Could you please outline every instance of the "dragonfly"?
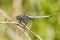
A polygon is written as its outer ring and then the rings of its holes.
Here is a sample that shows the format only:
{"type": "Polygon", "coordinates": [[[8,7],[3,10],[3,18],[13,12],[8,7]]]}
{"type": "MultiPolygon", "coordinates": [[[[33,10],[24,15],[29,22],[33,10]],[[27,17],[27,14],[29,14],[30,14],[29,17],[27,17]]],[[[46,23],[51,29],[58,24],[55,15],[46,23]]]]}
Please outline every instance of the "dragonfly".
{"type": "Polygon", "coordinates": [[[51,15],[48,15],[48,16],[29,16],[25,14],[18,15],[16,17],[17,20],[19,20],[20,24],[23,21],[24,23],[23,25],[24,25],[24,28],[28,29],[31,33],[33,33],[36,37],[39,38],[40,40],[43,40],[41,37],[38,36],[37,34],[30,30],[29,26],[27,26],[27,21],[33,19],[33,18],[48,18],[51,17],[51,15]],[[25,24],[25,25],[24,24],[25,24]]]}
{"type": "Polygon", "coordinates": [[[20,23],[22,20],[26,25],[27,23],[27,21],[32,19],[35,18],[47,18],[51,17],[51,15],[45,16],[29,16],[25,14],[20,14],[22,15],[17,15],[16,17],[17,21],[18,19],[20,23]]]}

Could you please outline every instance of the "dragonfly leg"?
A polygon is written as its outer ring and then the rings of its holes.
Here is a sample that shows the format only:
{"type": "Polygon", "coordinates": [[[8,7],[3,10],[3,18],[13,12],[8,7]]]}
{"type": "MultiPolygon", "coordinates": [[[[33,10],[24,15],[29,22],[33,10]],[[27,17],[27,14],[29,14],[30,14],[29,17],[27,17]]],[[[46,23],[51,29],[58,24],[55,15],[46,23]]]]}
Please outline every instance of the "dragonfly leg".
{"type": "Polygon", "coordinates": [[[21,19],[19,21],[21,24],[21,19]]]}
{"type": "Polygon", "coordinates": [[[24,28],[23,26],[25,32],[26,28],[25,26],[27,25],[27,20],[22,20],[23,24],[24,22],[24,28]]]}

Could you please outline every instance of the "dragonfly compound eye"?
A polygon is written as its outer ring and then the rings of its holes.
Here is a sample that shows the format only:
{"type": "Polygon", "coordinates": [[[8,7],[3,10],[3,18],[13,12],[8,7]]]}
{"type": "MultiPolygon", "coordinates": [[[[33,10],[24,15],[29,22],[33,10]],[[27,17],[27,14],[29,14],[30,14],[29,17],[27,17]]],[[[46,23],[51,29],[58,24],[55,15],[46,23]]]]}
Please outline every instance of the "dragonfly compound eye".
{"type": "Polygon", "coordinates": [[[17,18],[15,19],[20,20],[20,17],[18,16],[15,17],[17,18]]]}

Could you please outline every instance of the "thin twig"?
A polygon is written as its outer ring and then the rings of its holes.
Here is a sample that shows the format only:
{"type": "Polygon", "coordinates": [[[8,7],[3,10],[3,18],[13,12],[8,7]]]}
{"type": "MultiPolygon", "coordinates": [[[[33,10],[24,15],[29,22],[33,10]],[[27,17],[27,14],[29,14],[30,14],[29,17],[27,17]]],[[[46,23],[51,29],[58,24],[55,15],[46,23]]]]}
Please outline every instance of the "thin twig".
{"type": "Polygon", "coordinates": [[[26,29],[27,29],[36,36],[39,40],[43,40],[40,36],[35,33],[36,32],[31,31],[29,27],[25,25],[26,29]]]}
{"type": "Polygon", "coordinates": [[[17,24],[17,22],[8,22],[0,21],[0,24],[17,24]]]}
{"type": "MultiPolygon", "coordinates": [[[[0,24],[13,24],[17,25],[17,26],[20,30],[24,32],[24,34],[29,38],[27,39],[31,40],[27,33],[27,32],[24,31],[22,27],[24,26],[16,22],[2,22],[1,20],[0,24]]],[[[26,28],[38,38],[38,39],[43,40],[41,37],[29,29],[29,27],[25,25],[26,28]]]]}
{"type": "Polygon", "coordinates": [[[21,28],[18,24],[17,27],[22,31],[23,31],[26,36],[29,40],[31,40],[31,39],[28,34],[29,33],[25,32],[23,28],[21,28]]]}
{"type": "Polygon", "coordinates": [[[32,40],[31,39],[28,34],[27,31],[26,33],[22,27],[24,26],[16,22],[8,22],[0,21],[0,24],[13,24],[17,25],[18,28],[23,32],[24,32],[24,33],[28,39],[28,40],[32,40]]]}

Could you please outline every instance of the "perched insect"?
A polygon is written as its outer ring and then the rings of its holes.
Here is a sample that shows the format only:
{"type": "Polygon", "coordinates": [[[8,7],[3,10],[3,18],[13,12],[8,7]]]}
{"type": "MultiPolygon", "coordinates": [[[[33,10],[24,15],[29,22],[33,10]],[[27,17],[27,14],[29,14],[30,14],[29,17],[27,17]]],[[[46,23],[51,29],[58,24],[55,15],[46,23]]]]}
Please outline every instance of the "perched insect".
{"type": "Polygon", "coordinates": [[[27,21],[31,19],[25,14],[21,14],[23,15],[18,16],[20,15],[16,16],[17,21],[18,19],[19,21],[20,22],[25,22],[23,23],[27,24],[27,21]]]}
{"type": "Polygon", "coordinates": [[[27,23],[27,21],[34,18],[47,18],[51,17],[51,15],[45,16],[29,16],[25,14],[20,15],[16,16],[16,19],[20,21],[19,22],[23,21],[26,25],[27,23]]]}

